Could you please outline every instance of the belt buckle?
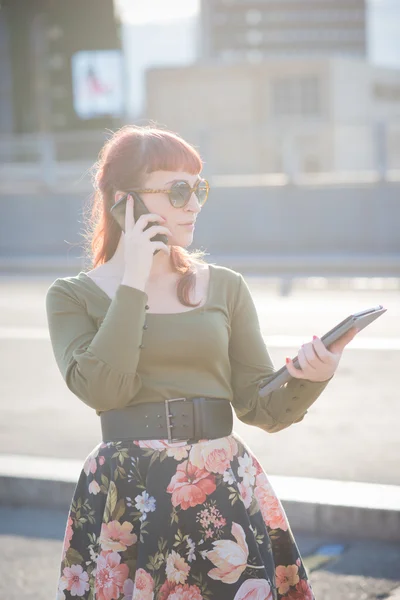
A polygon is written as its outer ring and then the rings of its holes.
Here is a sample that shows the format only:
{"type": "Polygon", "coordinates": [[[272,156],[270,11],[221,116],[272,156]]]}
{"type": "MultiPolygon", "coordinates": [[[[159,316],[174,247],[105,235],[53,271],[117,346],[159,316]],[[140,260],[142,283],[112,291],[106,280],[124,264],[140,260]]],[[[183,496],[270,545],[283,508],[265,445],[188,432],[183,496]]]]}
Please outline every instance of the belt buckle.
{"type": "Polygon", "coordinates": [[[173,416],[169,411],[169,402],[181,401],[185,401],[188,399],[186,398],[176,398],[172,399],[165,399],[165,406],[166,414],[167,428],[168,442],[173,442],[184,441],[180,438],[173,438],[171,434],[171,429],[173,428],[173,424],[171,422],[171,417],[174,417],[173,416]]]}

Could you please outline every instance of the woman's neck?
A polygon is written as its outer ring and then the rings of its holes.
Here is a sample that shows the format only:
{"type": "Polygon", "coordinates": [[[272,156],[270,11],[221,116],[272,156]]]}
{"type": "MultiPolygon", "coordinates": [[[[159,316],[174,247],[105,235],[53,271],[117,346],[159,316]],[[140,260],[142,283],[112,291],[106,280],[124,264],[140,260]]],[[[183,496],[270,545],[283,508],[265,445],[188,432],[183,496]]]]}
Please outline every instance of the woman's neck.
{"type": "MultiPolygon", "coordinates": [[[[121,235],[117,248],[114,254],[104,265],[107,265],[107,271],[111,274],[108,276],[122,279],[125,269],[124,242],[123,235],[121,235]]],[[[159,277],[165,276],[175,272],[171,264],[170,257],[163,252],[160,251],[154,256],[152,266],[149,277],[149,279],[155,279],[159,277]]]]}

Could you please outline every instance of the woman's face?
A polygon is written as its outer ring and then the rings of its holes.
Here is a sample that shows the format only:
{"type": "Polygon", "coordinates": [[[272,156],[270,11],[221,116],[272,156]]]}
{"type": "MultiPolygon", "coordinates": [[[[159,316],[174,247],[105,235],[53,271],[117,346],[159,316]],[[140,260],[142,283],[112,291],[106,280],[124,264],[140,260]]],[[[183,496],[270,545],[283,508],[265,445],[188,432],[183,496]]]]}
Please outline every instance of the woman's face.
{"type": "MultiPolygon", "coordinates": [[[[169,236],[168,244],[185,247],[190,245],[193,240],[194,228],[194,224],[201,209],[196,195],[193,192],[189,201],[183,208],[176,208],[170,203],[168,194],[162,193],[144,193],[140,195],[147,209],[152,213],[162,216],[167,221],[162,224],[170,229],[173,237],[169,236]]],[[[156,189],[160,190],[169,189],[175,181],[185,181],[189,183],[190,187],[194,187],[195,183],[199,179],[199,175],[195,175],[182,171],[154,171],[148,175],[144,182],[143,189],[156,189]]]]}

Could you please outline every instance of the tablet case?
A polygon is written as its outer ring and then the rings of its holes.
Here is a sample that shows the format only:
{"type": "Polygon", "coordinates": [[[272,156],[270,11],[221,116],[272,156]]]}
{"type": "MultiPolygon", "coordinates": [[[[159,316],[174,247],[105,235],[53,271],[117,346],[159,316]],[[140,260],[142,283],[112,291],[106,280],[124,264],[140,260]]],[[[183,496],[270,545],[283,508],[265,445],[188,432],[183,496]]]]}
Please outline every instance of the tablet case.
{"type": "MultiPolygon", "coordinates": [[[[359,330],[363,329],[388,310],[381,305],[376,306],[350,315],[321,337],[321,340],[327,348],[349,330],[353,327],[357,327],[359,330]]],[[[284,366],[272,375],[261,381],[259,388],[259,396],[263,398],[289,381],[292,377],[285,366],[284,366]]],[[[293,359],[293,363],[296,368],[300,366],[297,356],[293,359]]]]}

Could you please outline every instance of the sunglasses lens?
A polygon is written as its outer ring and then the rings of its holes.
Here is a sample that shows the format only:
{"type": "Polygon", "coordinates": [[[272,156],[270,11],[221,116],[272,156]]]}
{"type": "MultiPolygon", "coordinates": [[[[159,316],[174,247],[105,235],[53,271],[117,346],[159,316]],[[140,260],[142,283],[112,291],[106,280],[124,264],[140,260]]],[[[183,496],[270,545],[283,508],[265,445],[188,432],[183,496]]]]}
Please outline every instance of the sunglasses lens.
{"type": "Polygon", "coordinates": [[[191,193],[191,189],[188,183],[184,181],[180,181],[173,184],[171,188],[171,196],[170,194],[171,201],[174,207],[179,208],[183,207],[189,201],[191,193]]]}
{"type": "Polygon", "coordinates": [[[197,188],[196,195],[198,199],[200,206],[201,206],[206,202],[208,195],[209,188],[207,182],[205,181],[201,181],[198,186],[197,188]]]}
{"type": "MultiPolygon", "coordinates": [[[[178,208],[182,208],[189,202],[192,192],[192,190],[188,182],[184,181],[180,181],[173,184],[171,188],[171,192],[170,197],[172,203],[174,207],[178,208]]],[[[197,197],[198,201],[201,207],[206,201],[208,196],[209,187],[207,181],[201,180],[195,188],[195,193],[197,197]]]]}

